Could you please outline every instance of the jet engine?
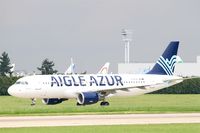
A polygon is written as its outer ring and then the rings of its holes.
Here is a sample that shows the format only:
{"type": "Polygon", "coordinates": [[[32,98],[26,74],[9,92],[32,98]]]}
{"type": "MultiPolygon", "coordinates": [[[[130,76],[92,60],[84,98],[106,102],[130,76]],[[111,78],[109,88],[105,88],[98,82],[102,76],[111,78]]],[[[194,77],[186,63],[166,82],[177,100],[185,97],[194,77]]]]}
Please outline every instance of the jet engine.
{"type": "Polygon", "coordinates": [[[68,100],[66,99],[52,98],[45,98],[41,101],[45,104],[48,105],[53,105],[61,103],[65,100],[68,100]]]}
{"type": "Polygon", "coordinates": [[[83,105],[87,105],[97,103],[100,99],[100,95],[98,93],[94,92],[82,92],[84,93],[80,93],[77,98],[78,104],[83,105]]]}

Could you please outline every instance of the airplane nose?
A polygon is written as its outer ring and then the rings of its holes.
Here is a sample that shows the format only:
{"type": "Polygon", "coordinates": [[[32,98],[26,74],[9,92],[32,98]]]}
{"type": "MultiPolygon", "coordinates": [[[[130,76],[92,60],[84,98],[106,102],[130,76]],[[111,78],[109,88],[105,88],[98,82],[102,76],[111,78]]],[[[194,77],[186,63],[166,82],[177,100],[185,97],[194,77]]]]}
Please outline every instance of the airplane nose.
{"type": "Polygon", "coordinates": [[[13,86],[10,86],[7,91],[9,94],[13,96],[14,94],[14,90],[13,86]]]}

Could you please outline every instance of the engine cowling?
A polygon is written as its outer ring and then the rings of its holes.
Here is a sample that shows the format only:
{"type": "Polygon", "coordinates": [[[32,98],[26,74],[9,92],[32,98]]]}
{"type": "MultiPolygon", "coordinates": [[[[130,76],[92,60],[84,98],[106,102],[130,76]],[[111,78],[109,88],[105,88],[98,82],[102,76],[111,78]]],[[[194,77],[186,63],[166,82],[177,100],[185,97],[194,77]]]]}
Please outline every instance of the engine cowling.
{"type": "Polygon", "coordinates": [[[97,103],[100,99],[100,97],[98,93],[94,92],[82,92],[84,93],[80,93],[78,96],[77,100],[79,104],[83,105],[87,105],[97,103]]]}
{"type": "Polygon", "coordinates": [[[45,98],[41,101],[45,104],[48,105],[53,105],[61,103],[65,100],[64,99],[54,98],[45,98]]]}

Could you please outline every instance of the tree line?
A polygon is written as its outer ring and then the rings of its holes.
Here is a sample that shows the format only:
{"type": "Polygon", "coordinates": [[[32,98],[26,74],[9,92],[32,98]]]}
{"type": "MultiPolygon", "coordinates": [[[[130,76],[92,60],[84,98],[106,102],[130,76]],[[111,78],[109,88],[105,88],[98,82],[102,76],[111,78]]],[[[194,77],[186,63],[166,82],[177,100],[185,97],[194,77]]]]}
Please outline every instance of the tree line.
{"type": "Polygon", "coordinates": [[[200,94],[200,78],[196,78],[192,79],[189,79],[182,82],[173,86],[163,89],[153,92],[151,93],[154,94],[200,94]]]}
{"type": "MultiPolygon", "coordinates": [[[[10,57],[9,59],[8,53],[5,52],[4,51],[0,57],[0,96],[3,95],[8,95],[7,90],[9,87],[10,86],[16,82],[20,77],[16,77],[12,76],[12,73],[14,72],[11,71],[12,67],[10,61],[10,57]]],[[[153,92],[151,93],[156,94],[200,94],[200,78],[196,79],[185,80],[185,81],[181,83],[164,89],[153,92]]],[[[42,62],[41,67],[37,67],[38,70],[44,75],[52,74],[56,74],[58,71],[53,68],[55,66],[54,62],[46,58],[42,62]]]]}
{"type": "MultiPolygon", "coordinates": [[[[10,62],[10,57],[9,59],[8,53],[5,52],[4,51],[0,57],[0,76],[8,76],[8,74],[11,78],[13,72],[11,70],[13,67],[10,62]]],[[[44,75],[53,74],[57,73],[58,71],[53,68],[55,66],[54,62],[49,60],[49,58],[48,60],[47,58],[43,60],[42,63],[41,67],[37,67],[37,68],[41,73],[42,74],[44,75]]]]}

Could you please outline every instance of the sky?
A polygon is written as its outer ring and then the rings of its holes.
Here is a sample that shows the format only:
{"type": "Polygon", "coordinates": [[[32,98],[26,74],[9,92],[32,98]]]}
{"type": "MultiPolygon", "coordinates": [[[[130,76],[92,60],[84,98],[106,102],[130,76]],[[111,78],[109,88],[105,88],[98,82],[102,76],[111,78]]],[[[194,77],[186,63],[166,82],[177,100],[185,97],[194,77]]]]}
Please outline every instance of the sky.
{"type": "Polygon", "coordinates": [[[122,29],[128,29],[132,31],[132,41],[130,47],[130,62],[155,62],[162,53],[170,41],[175,40],[180,41],[179,54],[184,62],[192,62],[196,61],[196,56],[200,54],[200,0],[110,0],[0,0],[0,55],[4,50],[8,53],[12,63],[16,63],[16,70],[23,70],[30,72],[37,71],[37,67],[41,67],[41,62],[46,58],[55,62],[55,68],[60,72],[64,72],[70,64],[70,58],[73,58],[78,73],[87,70],[88,73],[94,73],[98,72],[102,65],[106,62],[110,62],[110,72],[117,73],[117,64],[124,61],[124,46],[121,34],[122,29]]]}

